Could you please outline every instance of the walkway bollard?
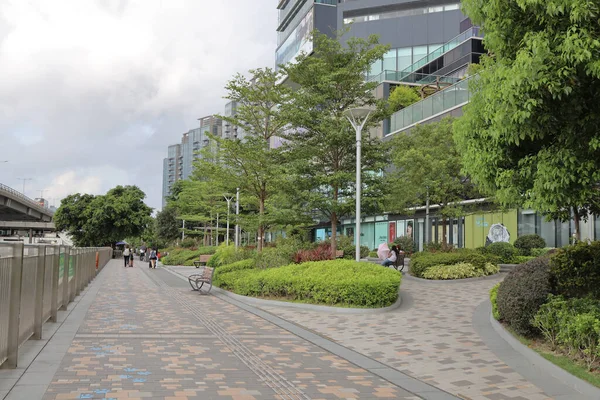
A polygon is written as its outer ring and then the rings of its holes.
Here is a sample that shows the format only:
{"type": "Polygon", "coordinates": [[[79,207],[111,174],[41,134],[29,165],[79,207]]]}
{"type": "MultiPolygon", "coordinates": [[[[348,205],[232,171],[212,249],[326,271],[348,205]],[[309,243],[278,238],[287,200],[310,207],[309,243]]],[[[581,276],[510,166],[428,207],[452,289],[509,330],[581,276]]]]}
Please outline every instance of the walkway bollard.
{"type": "Polygon", "coordinates": [[[54,246],[54,255],[52,269],[53,267],[52,280],[52,286],[51,309],[51,322],[57,322],[58,308],[59,284],[60,257],[60,246],[54,246]]]}
{"type": "Polygon", "coordinates": [[[2,364],[2,368],[9,368],[13,369],[17,367],[19,340],[20,312],[21,304],[21,292],[24,249],[24,245],[20,243],[12,246],[13,255],[11,269],[10,292],[10,302],[8,324],[7,357],[6,361],[2,364]]]}
{"type": "Polygon", "coordinates": [[[61,310],[67,310],[67,307],[70,301],[70,295],[69,291],[70,287],[69,279],[70,257],[71,248],[66,246],[64,247],[63,268],[63,298],[62,303],[61,310]]]}
{"type": "Polygon", "coordinates": [[[34,320],[33,340],[42,340],[43,310],[45,269],[46,255],[46,247],[44,246],[37,247],[36,280],[35,285],[34,320]]]}

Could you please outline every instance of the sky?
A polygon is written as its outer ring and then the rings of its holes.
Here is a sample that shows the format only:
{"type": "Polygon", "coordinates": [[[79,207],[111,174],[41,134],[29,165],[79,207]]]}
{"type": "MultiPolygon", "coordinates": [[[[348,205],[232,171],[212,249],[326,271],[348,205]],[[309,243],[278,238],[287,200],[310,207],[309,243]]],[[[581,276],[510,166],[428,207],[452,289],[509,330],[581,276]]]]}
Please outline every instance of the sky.
{"type": "Polygon", "coordinates": [[[61,198],[73,193],[103,194],[116,185],[138,185],[147,195],[146,204],[160,210],[162,190],[162,160],[166,157],[168,145],[180,142],[183,133],[198,126],[198,118],[224,112],[224,85],[236,73],[244,73],[253,68],[274,66],[277,17],[275,0],[0,0],[0,182],[22,192],[25,182],[25,194],[31,198],[43,196],[52,204],[59,205],[61,198]]]}

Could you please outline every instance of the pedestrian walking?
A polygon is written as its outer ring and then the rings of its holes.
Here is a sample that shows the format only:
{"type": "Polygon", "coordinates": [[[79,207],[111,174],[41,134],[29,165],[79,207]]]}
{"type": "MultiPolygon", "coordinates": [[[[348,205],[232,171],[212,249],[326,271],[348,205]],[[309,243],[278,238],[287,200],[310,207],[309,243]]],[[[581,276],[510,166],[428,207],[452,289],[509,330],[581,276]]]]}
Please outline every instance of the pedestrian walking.
{"type": "Polygon", "coordinates": [[[133,251],[130,252],[129,267],[133,267],[134,265],[134,260],[135,252],[133,251]]]}
{"type": "Polygon", "coordinates": [[[123,250],[124,263],[124,267],[126,268],[128,266],[131,252],[129,246],[130,245],[126,245],[124,251],[123,250]]]}
{"type": "Polygon", "coordinates": [[[157,250],[154,248],[153,248],[150,254],[151,268],[156,269],[157,259],[157,250]]]}

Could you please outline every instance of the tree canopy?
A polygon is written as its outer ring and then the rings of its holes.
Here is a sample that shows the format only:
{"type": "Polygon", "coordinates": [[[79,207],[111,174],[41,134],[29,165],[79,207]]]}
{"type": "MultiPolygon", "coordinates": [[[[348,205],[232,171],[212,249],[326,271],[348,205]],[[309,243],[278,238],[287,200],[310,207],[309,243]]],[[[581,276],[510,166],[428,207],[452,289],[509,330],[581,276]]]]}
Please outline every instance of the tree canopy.
{"type": "Polygon", "coordinates": [[[462,164],[461,156],[454,144],[452,126],[454,119],[446,118],[440,122],[418,125],[409,132],[399,133],[392,140],[392,158],[394,171],[387,175],[393,189],[391,197],[390,208],[398,213],[410,207],[423,204],[428,195],[431,203],[440,205],[440,213],[443,219],[443,243],[447,242],[445,218],[456,216],[460,213],[461,209],[456,203],[473,197],[476,192],[469,179],[461,172],[462,164]]]}
{"type": "Polygon", "coordinates": [[[390,111],[394,113],[417,102],[421,100],[421,98],[417,92],[413,87],[402,85],[398,85],[391,93],[388,100],[390,107],[390,111]]]}
{"type": "Polygon", "coordinates": [[[66,197],[54,215],[54,221],[57,229],[68,232],[73,238],[76,246],[110,246],[127,237],[133,237],[140,236],[151,222],[152,209],[143,202],[145,195],[137,186],[117,186],[103,195],[74,194],[66,197]]]}
{"type": "Polygon", "coordinates": [[[330,219],[332,232],[332,252],[336,249],[336,235],[337,225],[340,217],[354,214],[356,155],[356,134],[343,112],[354,107],[371,107],[373,111],[362,136],[363,205],[365,210],[378,207],[383,188],[381,172],[385,166],[386,152],[379,139],[370,137],[368,128],[373,126],[385,116],[386,110],[384,102],[376,100],[373,90],[377,84],[365,81],[365,73],[373,62],[382,58],[388,47],[378,43],[377,37],[372,36],[367,39],[350,38],[344,46],[339,39],[315,32],[313,36],[315,51],[313,55],[302,54],[296,63],[282,66],[290,81],[299,85],[290,102],[283,104],[282,108],[292,128],[286,134],[286,147],[291,157],[290,165],[293,184],[287,186],[295,189],[295,196],[310,214],[314,209],[330,219]]]}
{"type": "Polygon", "coordinates": [[[465,113],[456,125],[455,138],[465,162],[465,169],[482,189],[494,195],[503,204],[512,204],[535,209],[549,218],[569,219],[573,211],[578,235],[579,218],[586,218],[588,212],[600,213],[600,23],[600,2],[584,0],[540,0],[514,1],[464,0],[462,4],[468,16],[485,31],[485,45],[491,56],[482,58],[483,68],[471,83],[471,102],[465,108],[465,113]]]}

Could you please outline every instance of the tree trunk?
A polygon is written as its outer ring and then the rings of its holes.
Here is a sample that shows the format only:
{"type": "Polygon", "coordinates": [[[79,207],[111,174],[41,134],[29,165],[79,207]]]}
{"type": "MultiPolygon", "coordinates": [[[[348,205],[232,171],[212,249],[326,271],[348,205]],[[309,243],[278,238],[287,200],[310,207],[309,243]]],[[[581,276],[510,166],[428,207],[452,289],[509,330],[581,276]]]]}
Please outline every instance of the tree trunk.
{"type": "Polygon", "coordinates": [[[265,201],[262,197],[259,201],[259,215],[258,234],[257,252],[261,253],[264,246],[264,224],[263,220],[265,208],[265,201]]]}
{"type": "Polygon", "coordinates": [[[204,223],[204,233],[203,242],[204,246],[209,246],[207,245],[208,235],[208,227],[207,223],[204,223]]]}
{"type": "Polygon", "coordinates": [[[580,222],[580,214],[578,209],[577,208],[573,208],[574,216],[574,223],[575,229],[574,236],[575,234],[575,239],[577,242],[581,241],[580,222]]]}
{"type": "Polygon", "coordinates": [[[336,259],[337,245],[337,224],[338,220],[336,212],[332,212],[331,217],[331,253],[332,259],[336,259]]]}
{"type": "Polygon", "coordinates": [[[447,244],[447,225],[446,227],[447,220],[446,216],[442,216],[442,242],[444,245],[447,244]]]}

